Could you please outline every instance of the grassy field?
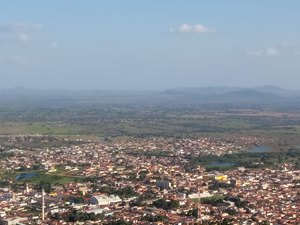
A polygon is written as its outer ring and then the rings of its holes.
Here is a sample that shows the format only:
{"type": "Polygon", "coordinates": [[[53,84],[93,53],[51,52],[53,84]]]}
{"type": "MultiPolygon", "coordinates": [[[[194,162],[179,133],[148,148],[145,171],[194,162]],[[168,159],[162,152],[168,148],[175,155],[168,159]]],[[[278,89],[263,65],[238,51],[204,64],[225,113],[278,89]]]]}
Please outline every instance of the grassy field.
{"type": "MultiPolygon", "coordinates": [[[[31,179],[28,179],[28,181],[34,184],[37,184],[43,182],[48,182],[52,184],[63,184],[80,180],[81,179],[73,177],[67,176],[58,175],[44,174],[40,174],[40,175],[32,177],[31,179]]],[[[25,181],[24,179],[23,181],[25,181]]]]}
{"type": "Polygon", "coordinates": [[[23,134],[27,135],[29,134],[33,135],[37,134],[50,135],[75,135],[80,133],[80,128],[77,126],[73,125],[69,125],[63,124],[64,125],[53,123],[37,122],[33,123],[23,122],[10,122],[8,123],[4,123],[0,124],[0,135],[16,135],[23,134]]]}
{"type": "Polygon", "coordinates": [[[300,136],[300,126],[296,124],[294,125],[290,125],[290,120],[285,126],[283,121],[279,123],[272,120],[271,121],[260,123],[261,118],[254,120],[247,118],[230,118],[232,117],[215,118],[207,120],[204,119],[182,118],[177,119],[172,117],[163,119],[155,118],[150,121],[145,118],[145,121],[137,120],[123,120],[100,122],[92,124],[75,124],[51,122],[10,122],[0,123],[0,135],[38,134],[53,135],[91,135],[114,136],[167,136],[188,136],[211,135],[234,134],[250,134],[274,136],[274,137],[289,136],[296,138],[300,136]]]}
{"type": "Polygon", "coordinates": [[[270,143],[266,143],[275,151],[286,150],[292,147],[300,145],[300,117],[298,112],[292,113],[291,109],[286,113],[283,108],[277,109],[268,108],[237,110],[230,107],[211,109],[200,106],[172,107],[158,107],[150,106],[140,107],[129,105],[99,105],[95,104],[80,106],[61,107],[55,108],[38,106],[34,107],[25,106],[11,107],[7,106],[0,116],[0,135],[29,135],[40,134],[58,136],[102,137],[116,138],[133,137],[178,137],[223,136],[248,135],[260,137],[266,137],[274,140],[270,143]]]}

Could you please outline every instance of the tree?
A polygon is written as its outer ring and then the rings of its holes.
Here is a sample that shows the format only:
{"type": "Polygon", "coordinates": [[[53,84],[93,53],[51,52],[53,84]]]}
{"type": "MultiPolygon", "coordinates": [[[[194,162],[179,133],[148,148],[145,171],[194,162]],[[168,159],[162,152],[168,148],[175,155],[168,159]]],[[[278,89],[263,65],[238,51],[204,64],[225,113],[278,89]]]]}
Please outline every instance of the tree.
{"type": "Polygon", "coordinates": [[[123,220],[119,220],[115,221],[111,221],[107,223],[104,224],[106,225],[132,225],[133,223],[132,222],[128,222],[123,220]]]}
{"type": "Polygon", "coordinates": [[[43,181],[38,182],[40,183],[36,185],[35,188],[36,189],[39,191],[42,191],[43,188],[46,193],[50,193],[52,191],[52,187],[50,182],[42,180],[43,181]]]}
{"type": "Polygon", "coordinates": [[[161,208],[165,210],[169,210],[171,209],[178,208],[179,206],[179,202],[176,200],[171,199],[171,200],[170,200],[161,199],[157,200],[153,202],[153,206],[158,207],[156,208],[161,208]]]}

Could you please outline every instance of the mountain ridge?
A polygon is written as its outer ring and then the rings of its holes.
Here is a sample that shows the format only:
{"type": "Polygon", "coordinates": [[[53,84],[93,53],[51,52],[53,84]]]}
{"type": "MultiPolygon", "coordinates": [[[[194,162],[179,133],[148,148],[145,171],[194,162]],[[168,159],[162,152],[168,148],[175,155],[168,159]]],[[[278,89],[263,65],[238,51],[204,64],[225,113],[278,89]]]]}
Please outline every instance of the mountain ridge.
{"type": "Polygon", "coordinates": [[[300,104],[300,91],[287,89],[270,85],[268,86],[260,86],[251,88],[233,87],[179,87],[162,91],[118,91],[96,90],[83,90],[51,89],[44,90],[38,89],[31,89],[22,87],[18,87],[9,89],[0,89],[0,102],[6,102],[13,101],[23,103],[21,102],[32,101],[42,102],[45,104],[51,104],[51,102],[62,103],[75,102],[79,104],[84,103],[119,104],[166,104],[172,105],[176,104],[180,105],[191,104],[204,104],[209,103],[218,104],[222,103],[231,104],[270,104],[295,103],[300,104]]]}

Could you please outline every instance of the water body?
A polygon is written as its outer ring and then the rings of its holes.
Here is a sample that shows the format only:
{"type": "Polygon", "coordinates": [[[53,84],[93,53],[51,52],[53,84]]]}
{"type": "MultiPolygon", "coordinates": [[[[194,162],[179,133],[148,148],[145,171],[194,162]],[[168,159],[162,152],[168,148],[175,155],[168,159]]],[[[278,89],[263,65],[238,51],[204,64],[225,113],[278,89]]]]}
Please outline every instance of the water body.
{"type": "Polygon", "coordinates": [[[271,151],[271,147],[267,146],[258,146],[254,147],[250,149],[246,150],[249,152],[252,153],[265,153],[271,151]]]}
{"type": "Polygon", "coordinates": [[[229,162],[213,162],[206,164],[211,167],[232,167],[238,165],[237,163],[229,162]]]}
{"type": "Polygon", "coordinates": [[[25,179],[29,179],[33,177],[39,175],[35,173],[21,173],[16,176],[16,180],[25,179]]]}

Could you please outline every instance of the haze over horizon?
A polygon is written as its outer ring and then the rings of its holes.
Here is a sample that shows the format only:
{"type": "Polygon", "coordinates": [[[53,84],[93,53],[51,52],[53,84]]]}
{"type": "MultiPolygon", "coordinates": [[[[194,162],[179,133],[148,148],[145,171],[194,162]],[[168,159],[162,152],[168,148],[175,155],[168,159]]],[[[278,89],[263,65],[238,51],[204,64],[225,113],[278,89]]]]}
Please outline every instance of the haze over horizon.
{"type": "Polygon", "coordinates": [[[150,93],[163,93],[166,91],[176,91],[176,90],[180,91],[185,90],[183,91],[203,90],[207,89],[208,90],[214,90],[212,89],[219,90],[226,89],[235,91],[236,90],[251,91],[251,90],[255,91],[259,90],[260,91],[264,91],[268,92],[269,90],[276,91],[295,91],[299,92],[300,88],[296,89],[297,88],[288,88],[280,86],[271,85],[253,86],[227,86],[222,85],[218,86],[180,86],[165,88],[153,88],[149,89],[141,88],[128,88],[124,87],[120,88],[99,88],[69,87],[32,87],[20,86],[4,87],[0,87],[0,91],[15,91],[13,90],[22,91],[48,91],[52,92],[59,91],[79,91],[88,92],[90,91],[95,92],[99,91],[108,92],[124,92],[124,93],[128,92],[132,92],[143,93],[141,92],[150,93]]]}
{"type": "Polygon", "coordinates": [[[282,1],[263,1],[255,0],[246,2],[237,0],[226,1],[202,1],[194,0],[187,2],[178,0],[166,1],[115,0],[107,1],[49,1],[26,0],[28,1],[6,1],[1,4],[0,25],[0,77],[1,81],[0,88],[22,87],[44,89],[94,89],[117,90],[161,90],[179,87],[231,86],[250,87],[272,85],[290,89],[300,89],[300,29],[296,29],[300,20],[300,2],[296,0],[282,1]]]}

